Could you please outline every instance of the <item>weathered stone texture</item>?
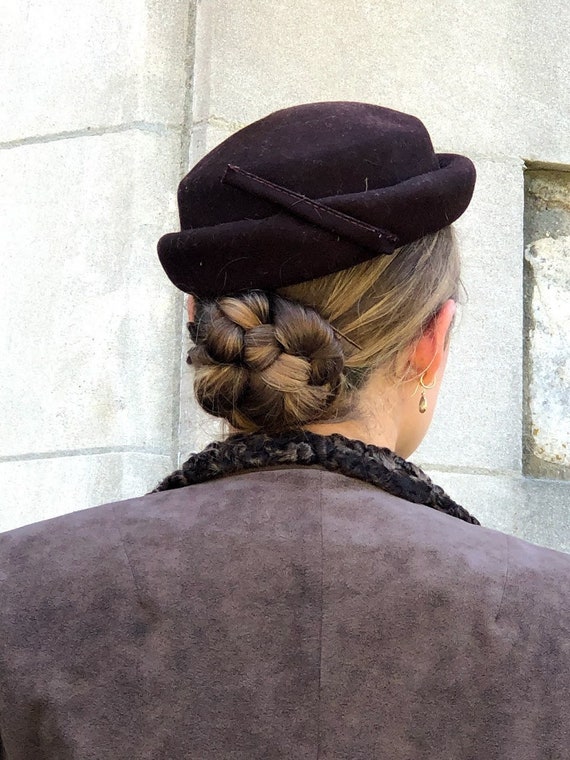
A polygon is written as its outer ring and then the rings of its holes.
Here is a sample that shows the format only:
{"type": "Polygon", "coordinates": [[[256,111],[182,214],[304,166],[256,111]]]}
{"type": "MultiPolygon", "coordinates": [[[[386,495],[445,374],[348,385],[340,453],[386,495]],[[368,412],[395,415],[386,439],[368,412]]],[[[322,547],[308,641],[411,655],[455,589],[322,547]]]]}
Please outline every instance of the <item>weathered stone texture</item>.
{"type": "Polygon", "coordinates": [[[434,482],[441,486],[456,501],[462,505],[480,521],[483,526],[513,534],[518,533],[518,513],[524,499],[524,494],[521,477],[479,473],[439,471],[429,467],[429,473],[434,482]]]}
{"type": "Polygon", "coordinates": [[[432,479],[446,490],[450,496],[467,508],[486,527],[504,532],[534,543],[570,553],[570,483],[560,481],[483,472],[477,473],[440,471],[432,468],[429,472],[432,479]]]}
{"type": "Polygon", "coordinates": [[[518,507],[518,512],[516,533],[528,541],[570,553],[570,483],[566,481],[525,477],[522,481],[524,492],[524,500],[518,507]]]}
{"type": "Polygon", "coordinates": [[[195,398],[193,391],[194,371],[185,361],[190,344],[189,338],[185,330],[185,335],[183,343],[180,390],[180,404],[179,447],[179,463],[185,460],[191,453],[199,451],[212,441],[221,439],[228,426],[223,421],[208,414],[201,409],[195,398]]]}
{"type": "Polygon", "coordinates": [[[544,238],[529,245],[526,250],[526,259],[530,266],[531,277],[529,350],[529,385],[528,389],[530,437],[530,455],[535,459],[555,466],[559,476],[565,475],[570,480],[570,235],[557,238],[544,238]]]}
{"type": "Polygon", "coordinates": [[[543,169],[530,169],[525,175],[526,197],[525,213],[526,337],[525,373],[526,377],[525,412],[525,468],[530,474],[543,477],[570,479],[570,172],[543,169]]]}
{"type": "Polygon", "coordinates": [[[0,283],[2,382],[0,386],[0,464],[4,477],[1,528],[144,491],[149,485],[144,463],[160,462],[152,482],[170,468],[178,425],[179,319],[182,298],[165,278],[156,256],[156,238],[177,225],[176,187],[181,171],[181,146],[187,144],[186,125],[193,58],[195,0],[96,0],[89,4],[60,0],[7,1],[0,15],[0,199],[3,222],[1,231],[3,274],[0,283]],[[130,467],[137,457],[141,467],[130,467]]]}

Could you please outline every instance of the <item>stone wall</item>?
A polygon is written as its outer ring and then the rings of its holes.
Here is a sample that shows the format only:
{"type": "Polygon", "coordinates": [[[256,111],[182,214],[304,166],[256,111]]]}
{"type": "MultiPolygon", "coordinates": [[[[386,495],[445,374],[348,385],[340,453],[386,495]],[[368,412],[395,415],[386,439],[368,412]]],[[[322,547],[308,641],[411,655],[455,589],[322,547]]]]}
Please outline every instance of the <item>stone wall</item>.
{"type": "Polygon", "coordinates": [[[3,4],[0,59],[1,122],[0,127],[0,199],[3,274],[0,280],[2,379],[0,386],[0,530],[109,500],[142,493],[170,469],[177,450],[181,300],[165,280],[155,254],[156,238],[177,223],[174,189],[187,163],[189,97],[193,58],[194,8],[187,0],[170,0],[166,4],[148,0],[97,0],[89,4],[60,0],[9,1],[3,4]]]}
{"type": "MultiPolygon", "coordinates": [[[[527,454],[534,384],[549,394],[549,370],[528,370],[531,354],[545,337],[528,327],[536,299],[525,297],[525,244],[538,242],[524,237],[525,164],[570,168],[569,20],[565,0],[549,0],[539,11],[532,0],[472,3],[444,0],[438,3],[359,0],[298,0],[294,3],[271,3],[266,0],[202,0],[196,3],[104,0],[80,10],[68,0],[30,3],[27,12],[10,0],[11,46],[5,93],[13,112],[0,153],[9,222],[4,245],[10,264],[3,305],[9,324],[4,354],[10,364],[4,400],[3,471],[9,486],[5,525],[144,491],[170,464],[172,455],[198,448],[215,429],[191,404],[189,371],[180,358],[180,300],[166,284],[153,255],[156,237],[175,223],[174,188],[183,169],[237,128],[279,107],[313,100],[344,99],[370,101],[413,113],[424,120],[439,150],[466,153],[476,162],[479,178],[471,209],[458,223],[469,298],[456,333],[436,421],[417,458],[452,494],[488,524],[558,548],[570,550],[570,484],[553,471],[529,467],[527,454]],[[57,14],[59,25],[45,24],[57,14]]],[[[540,250],[527,248],[527,274],[535,272],[540,250]]],[[[551,416],[554,439],[564,444],[565,428],[551,416]]],[[[568,285],[561,284],[561,299],[568,303],[568,285]]]]}

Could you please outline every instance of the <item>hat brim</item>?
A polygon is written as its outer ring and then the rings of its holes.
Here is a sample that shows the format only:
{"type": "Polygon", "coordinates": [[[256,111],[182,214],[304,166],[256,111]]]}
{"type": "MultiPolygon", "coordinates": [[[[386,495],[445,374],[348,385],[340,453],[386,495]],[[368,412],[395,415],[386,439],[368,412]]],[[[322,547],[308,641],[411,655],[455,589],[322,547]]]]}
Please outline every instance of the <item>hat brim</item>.
{"type": "MultiPolygon", "coordinates": [[[[272,290],[310,280],[348,268],[375,257],[375,253],[330,231],[298,217],[288,211],[280,212],[260,219],[247,219],[166,234],[158,241],[158,254],[165,272],[176,287],[198,297],[213,297],[250,289],[272,290]]],[[[439,168],[391,186],[345,195],[340,195],[316,199],[322,204],[367,223],[388,230],[396,236],[397,242],[386,246],[385,253],[390,254],[397,248],[452,224],[465,211],[472,197],[476,175],[474,164],[466,157],[454,154],[436,154],[439,168]]]]}

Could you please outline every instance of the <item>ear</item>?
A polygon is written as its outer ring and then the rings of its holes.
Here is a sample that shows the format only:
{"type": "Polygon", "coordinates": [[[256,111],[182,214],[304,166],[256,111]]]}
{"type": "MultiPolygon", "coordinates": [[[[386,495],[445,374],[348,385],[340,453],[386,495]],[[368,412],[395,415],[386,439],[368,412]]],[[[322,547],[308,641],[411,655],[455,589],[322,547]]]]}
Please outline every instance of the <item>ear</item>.
{"type": "Polygon", "coordinates": [[[188,294],[187,299],[187,305],[188,321],[192,323],[195,321],[195,300],[193,295],[188,294]]]}
{"type": "Polygon", "coordinates": [[[425,384],[431,384],[441,365],[447,349],[447,338],[456,309],[456,303],[452,298],[443,304],[413,348],[410,363],[414,372],[420,377],[423,373],[425,384]]]}

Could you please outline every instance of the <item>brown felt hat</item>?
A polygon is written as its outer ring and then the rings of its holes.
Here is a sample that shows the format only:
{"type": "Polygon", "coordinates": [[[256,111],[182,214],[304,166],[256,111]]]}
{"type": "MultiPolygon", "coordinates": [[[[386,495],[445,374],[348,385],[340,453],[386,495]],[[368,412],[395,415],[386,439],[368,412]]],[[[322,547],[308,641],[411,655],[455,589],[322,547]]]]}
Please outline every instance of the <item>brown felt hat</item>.
{"type": "Polygon", "coordinates": [[[235,133],[204,157],[180,183],[178,194],[181,231],[164,235],[158,242],[159,258],[168,276],[177,287],[199,297],[212,297],[254,288],[270,290],[306,281],[344,269],[377,256],[393,254],[395,249],[451,224],[466,210],[473,193],[476,169],[468,158],[453,154],[435,154],[427,129],[418,118],[376,105],[353,102],[323,102],[303,105],[277,111],[235,133]]]}

